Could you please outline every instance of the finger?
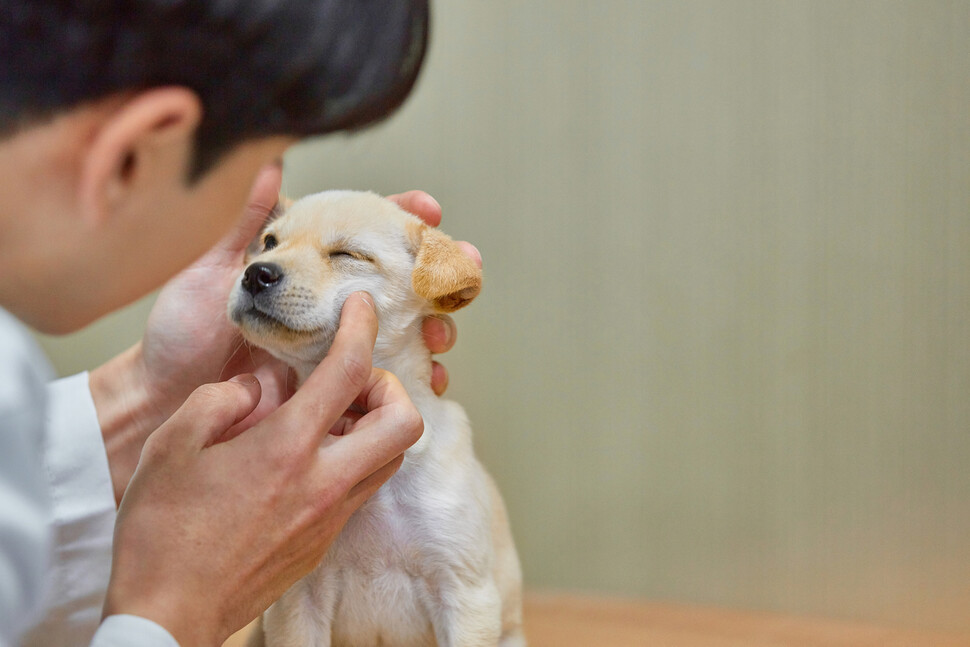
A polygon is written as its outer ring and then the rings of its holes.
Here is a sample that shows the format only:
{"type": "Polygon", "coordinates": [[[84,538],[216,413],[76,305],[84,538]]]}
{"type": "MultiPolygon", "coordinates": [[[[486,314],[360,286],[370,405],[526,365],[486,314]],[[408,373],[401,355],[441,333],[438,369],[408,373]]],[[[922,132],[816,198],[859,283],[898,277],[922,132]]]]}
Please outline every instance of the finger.
{"type": "Polygon", "coordinates": [[[414,190],[403,193],[386,197],[406,211],[421,218],[425,223],[431,226],[436,227],[440,224],[442,216],[442,210],[440,204],[431,196],[423,191],[414,190]]]}
{"type": "Polygon", "coordinates": [[[372,373],[372,355],[377,333],[377,320],[371,297],[365,293],[358,292],[351,295],[343,305],[339,327],[330,350],[324,359],[285,405],[281,406],[274,415],[281,428],[302,431],[311,428],[317,439],[326,435],[331,427],[358,397],[367,385],[372,373]]]}
{"type": "Polygon", "coordinates": [[[465,241],[456,241],[458,245],[467,256],[475,262],[480,270],[483,266],[483,262],[481,254],[475,246],[465,241]]]}
{"type": "Polygon", "coordinates": [[[328,436],[320,445],[318,465],[321,475],[320,482],[324,482],[323,475],[341,474],[345,488],[349,491],[401,455],[419,439],[423,428],[423,421],[411,406],[402,407],[388,406],[366,415],[353,426],[349,433],[342,436],[328,436]]]}
{"type": "Polygon", "coordinates": [[[170,420],[173,429],[178,429],[180,439],[197,448],[206,447],[225,440],[226,432],[249,416],[260,402],[261,388],[259,381],[250,374],[235,377],[228,381],[203,385],[195,390],[170,420]],[[191,433],[184,433],[187,427],[191,433]]]}
{"type": "Polygon", "coordinates": [[[449,376],[445,367],[434,360],[432,364],[431,387],[434,393],[439,396],[443,395],[448,388],[449,380],[449,376]]]}
{"type": "Polygon", "coordinates": [[[390,373],[376,369],[357,402],[368,410],[353,426],[350,433],[339,437],[331,436],[325,439],[321,446],[321,463],[325,471],[344,470],[352,485],[359,483],[409,448],[420,438],[424,428],[423,420],[400,382],[390,373]]]}
{"type": "Polygon", "coordinates": [[[329,430],[329,435],[336,436],[342,436],[352,432],[355,423],[360,420],[363,414],[352,410],[349,410],[345,412],[329,430]]]}
{"type": "Polygon", "coordinates": [[[264,365],[257,368],[254,372],[260,383],[262,391],[259,403],[253,411],[243,420],[234,425],[218,441],[224,442],[233,438],[253,427],[272,413],[295,392],[296,377],[289,368],[284,365],[264,365]]]}
{"type": "Polygon", "coordinates": [[[452,318],[443,314],[426,317],[422,325],[422,333],[425,344],[433,354],[443,353],[448,351],[454,346],[457,335],[457,330],[454,322],[452,318]]]}
{"type": "Polygon", "coordinates": [[[243,252],[262,229],[268,218],[279,200],[279,194],[282,183],[282,161],[276,161],[262,167],[256,177],[248,198],[247,205],[232,231],[221,241],[220,246],[226,253],[235,254],[243,252]]]}
{"type": "Polygon", "coordinates": [[[353,403],[353,409],[362,413],[365,418],[367,414],[382,408],[402,406],[414,408],[409,395],[398,378],[393,373],[379,368],[373,368],[366,383],[353,403]]]}

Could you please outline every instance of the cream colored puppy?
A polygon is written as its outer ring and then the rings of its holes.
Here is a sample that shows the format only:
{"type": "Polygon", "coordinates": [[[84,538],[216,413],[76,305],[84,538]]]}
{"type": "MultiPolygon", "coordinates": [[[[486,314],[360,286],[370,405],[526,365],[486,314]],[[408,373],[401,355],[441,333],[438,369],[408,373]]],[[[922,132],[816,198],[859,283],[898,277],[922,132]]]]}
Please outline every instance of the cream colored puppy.
{"type": "Polygon", "coordinates": [[[425,420],[425,434],[406,454],[401,469],[351,518],[317,569],[292,587],[262,616],[263,631],[268,647],[485,646],[517,647],[525,644],[521,626],[521,573],[502,500],[492,481],[474,455],[468,419],[459,404],[438,398],[430,388],[431,361],[420,330],[423,317],[434,312],[451,312],[469,303],[480,292],[481,272],[450,238],[375,194],[335,190],[297,200],[262,233],[230,298],[229,314],[249,342],[264,348],[294,368],[301,383],[326,354],[333,340],[343,302],[354,291],[365,290],[374,298],[380,326],[373,363],[397,375],[425,420]]]}

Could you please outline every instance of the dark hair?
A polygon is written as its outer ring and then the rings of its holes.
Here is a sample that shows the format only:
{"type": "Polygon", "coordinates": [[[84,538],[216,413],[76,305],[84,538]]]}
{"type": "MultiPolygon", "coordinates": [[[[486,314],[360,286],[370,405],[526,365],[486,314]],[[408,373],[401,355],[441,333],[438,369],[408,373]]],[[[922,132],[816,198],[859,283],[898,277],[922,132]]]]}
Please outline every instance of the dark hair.
{"type": "Polygon", "coordinates": [[[192,179],[200,176],[236,145],[248,139],[272,135],[306,136],[361,128],[388,116],[403,102],[415,82],[427,48],[429,9],[427,0],[0,0],[0,134],[6,135],[64,110],[121,91],[169,85],[187,86],[199,95],[205,112],[197,134],[192,179]]]}

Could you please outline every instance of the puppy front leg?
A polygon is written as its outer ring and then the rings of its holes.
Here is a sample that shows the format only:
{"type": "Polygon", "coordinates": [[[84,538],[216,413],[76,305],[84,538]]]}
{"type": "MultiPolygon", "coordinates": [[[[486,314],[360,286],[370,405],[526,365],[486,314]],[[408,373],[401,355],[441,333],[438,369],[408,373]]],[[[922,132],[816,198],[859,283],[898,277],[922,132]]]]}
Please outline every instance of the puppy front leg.
{"type": "Polygon", "coordinates": [[[499,592],[493,581],[489,580],[473,586],[456,584],[443,590],[437,601],[438,605],[433,620],[435,635],[439,647],[494,647],[499,644],[501,632],[501,601],[499,592]]]}
{"type": "Polygon", "coordinates": [[[266,647],[331,647],[332,627],[337,598],[337,588],[333,578],[325,576],[318,570],[299,581],[265,612],[262,619],[266,647]],[[311,578],[322,578],[318,583],[310,583],[311,578]]]}

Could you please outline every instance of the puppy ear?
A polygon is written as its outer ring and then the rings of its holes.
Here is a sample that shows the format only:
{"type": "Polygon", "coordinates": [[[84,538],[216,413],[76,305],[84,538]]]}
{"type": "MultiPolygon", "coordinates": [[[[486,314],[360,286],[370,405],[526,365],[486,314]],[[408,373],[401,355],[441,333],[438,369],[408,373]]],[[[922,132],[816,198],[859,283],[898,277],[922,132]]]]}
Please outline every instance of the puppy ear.
{"type": "Polygon", "coordinates": [[[466,306],[479,294],[482,284],[482,270],[461,249],[449,236],[433,228],[423,225],[420,228],[420,242],[417,248],[415,266],[412,276],[412,285],[416,294],[430,301],[438,312],[452,312],[466,306]]]}

